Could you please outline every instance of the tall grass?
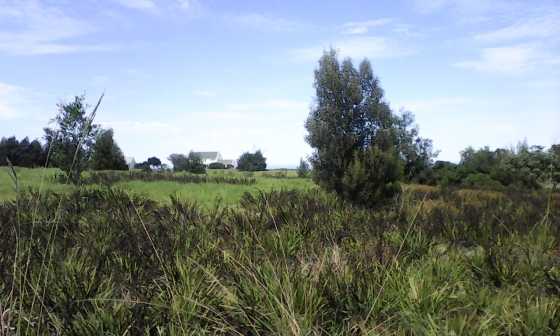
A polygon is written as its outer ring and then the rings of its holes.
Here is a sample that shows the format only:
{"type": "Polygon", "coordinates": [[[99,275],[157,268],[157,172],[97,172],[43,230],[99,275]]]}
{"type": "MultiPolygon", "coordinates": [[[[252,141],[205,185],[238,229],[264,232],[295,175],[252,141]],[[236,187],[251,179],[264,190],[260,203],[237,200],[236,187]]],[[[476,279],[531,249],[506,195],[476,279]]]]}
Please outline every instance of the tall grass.
{"type": "Polygon", "coordinates": [[[90,334],[253,335],[392,335],[396,334],[435,335],[551,335],[560,333],[560,260],[559,253],[560,219],[560,196],[535,194],[508,194],[496,195],[434,192],[428,196],[408,190],[393,206],[374,210],[360,209],[319,191],[280,191],[246,194],[237,207],[214,206],[211,210],[173,197],[167,206],[111,188],[78,190],[69,194],[43,193],[22,193],[18,200],[0,204],[0,330],[7,334],[51,334],[86,335],[90,334]],[[14,271],[22,260],[29,261],[28,273],[14,271]],[[51,230],[56,221],[59,230],[51,230]]]}

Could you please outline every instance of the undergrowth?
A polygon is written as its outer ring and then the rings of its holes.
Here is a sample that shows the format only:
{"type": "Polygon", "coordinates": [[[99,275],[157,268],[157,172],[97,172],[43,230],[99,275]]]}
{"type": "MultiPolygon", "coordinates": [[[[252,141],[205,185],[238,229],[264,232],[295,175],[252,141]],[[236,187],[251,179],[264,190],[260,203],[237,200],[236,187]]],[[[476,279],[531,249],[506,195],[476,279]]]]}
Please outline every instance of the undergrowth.
{"type": "Polygon", "coordinates": [[[67,194],[23,192],[15,201],[0,203],[0,335],[22,334],[29,335],[211,335],[556,335],[560,334],[560,198],[556,195],[407,191],[390,206],[374,210],[360,209],[319,191],[276,191],[244,196],[238,206],[207,209],[175,198],[166,206],[112,188],[86,189],[67,194]]]}

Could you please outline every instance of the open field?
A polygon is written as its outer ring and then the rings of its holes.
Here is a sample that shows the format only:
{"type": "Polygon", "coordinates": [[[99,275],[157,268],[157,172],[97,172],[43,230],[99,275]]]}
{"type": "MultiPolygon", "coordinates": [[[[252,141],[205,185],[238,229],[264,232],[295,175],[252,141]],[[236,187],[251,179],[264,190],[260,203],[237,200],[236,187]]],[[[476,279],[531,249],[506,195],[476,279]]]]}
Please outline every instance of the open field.
{"type": "MultiPolygon", "coordinates": [[[[117,187],[163,203],[170,203],[170,195],[175,195],[180,199],[198,202],[205,206],[210,206],[218,201],[230,206],[237,203],[245,192],[269,191],[275,189],[306,189],[315,187],[310,178],[298,178],[294,171],[273,171],[249,173],[244,173],[233,170],[208,170],[208,176],[245,177],[254,177],[257,182],[251,185],[241,185],[210,183],[197,184],[193,183],[180,183],[165,181],[150,182],[140,181],[131,181],[116,183],[117,187]]],[[[57,183],[54,176],[61,171],[57,169],[40,169],[16,168],[21,191],[29,187],[60,192],[68,192],[74,188],[69,185],[57,183]]],[[[14,200],[16,193],[12,181],[9,175],[9,168],[0,166],[0,200],[14,200]]]]}
{"type": "MultiPolygon", "coordinates": [[[[160,202],[107,188],[87,188],[58,194],[21,194],[16,201],[0,203],[0,307],[5,328],[19,334],[108,335],[455,335],[560,335],[560,196],[544,192],[515,193],[463,190],[443,192],[433,187],[412,185],[388,206],[374,210],[355,207],[300,180],[259,177],[255,186],[226,186],[250,188],[294,185],[298,190],[246,194],[232,207],[197,206],[192,201],[205,202],[201,194],[217,195],[215,190],[205,189],[206,184],[182,186],[184,194],[171,184],[154,182],[123,185],[128,190],[143,191],[154,199],[176,190],[181,199],[160,202]],[[153,183],[159,185],[156,192],[148,186],[153,183]]],[[[234,188],[228,196],[233,200],[243,191],[234,188]]],[[[32,180],[33,173],[21,172],[32,180]]]]}

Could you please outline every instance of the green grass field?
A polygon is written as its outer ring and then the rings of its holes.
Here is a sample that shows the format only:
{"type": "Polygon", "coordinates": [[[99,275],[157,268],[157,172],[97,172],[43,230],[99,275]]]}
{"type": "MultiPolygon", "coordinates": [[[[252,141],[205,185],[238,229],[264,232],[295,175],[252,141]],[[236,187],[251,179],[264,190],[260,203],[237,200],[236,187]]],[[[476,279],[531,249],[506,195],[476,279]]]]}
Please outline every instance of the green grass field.
{"type": "MultiPolygon", "coordinates": [[[[308,178],[298,178],[295,171],[271,171],[251,173],[246,173],[233,170],[208,170],[208,175],[213,176],[221,175],[232,176],[251,176],[257,179],[254,185],[240,185],[209,183],[199,184],[162,181],[153,182],[133,181],[118,183],[117,187],[162,203],[170,202],[170,196],[174,195],[183,200],[195,201],[204,206],[211,206],[217,202],[227,205],[235,205],[245,192],[267,191],[285,189],[307,189],[315,187],[314,183],[308,178]]],[[[16,168],[21,191],[30,188],[60,192],[67,192],[73,189],[73,186],[57,183],[53,178],[58,171],[57,169],[31,169],[16,168]]],[[[6,167],[0,167],[0,201],[15,199],[16,191],[10,175],[10,169],[6,167]]]]}

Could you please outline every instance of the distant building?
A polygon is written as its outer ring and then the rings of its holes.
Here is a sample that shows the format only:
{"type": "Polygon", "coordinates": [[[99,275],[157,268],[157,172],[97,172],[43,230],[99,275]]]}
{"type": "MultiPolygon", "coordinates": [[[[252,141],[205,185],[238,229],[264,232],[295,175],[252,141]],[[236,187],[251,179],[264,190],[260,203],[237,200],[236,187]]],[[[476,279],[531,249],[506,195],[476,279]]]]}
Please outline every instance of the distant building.
{"type": "Polygon", "coordinates": [[[222,158],[221,153],[212,151],[206,152],[201,152],[203,151],[199,152],[192,152],[196,155],[202,160],[203,164],[207,165],[211,163],[218,162],[223,159],[222,158]]]}
{"type": "Polygon", "coordinates": [[[205,152],[202,151],[198,152],[192,152],[196,155],[202,160],[203,164],[208,165],[212,163],[217,163],[215,162],[221,163],[227,166],[230,165],[234,167],[236,166],[236,162],[235,160],[223,159],[222,155],[218,152],[216,151],[211,151],[205,152]]]}

